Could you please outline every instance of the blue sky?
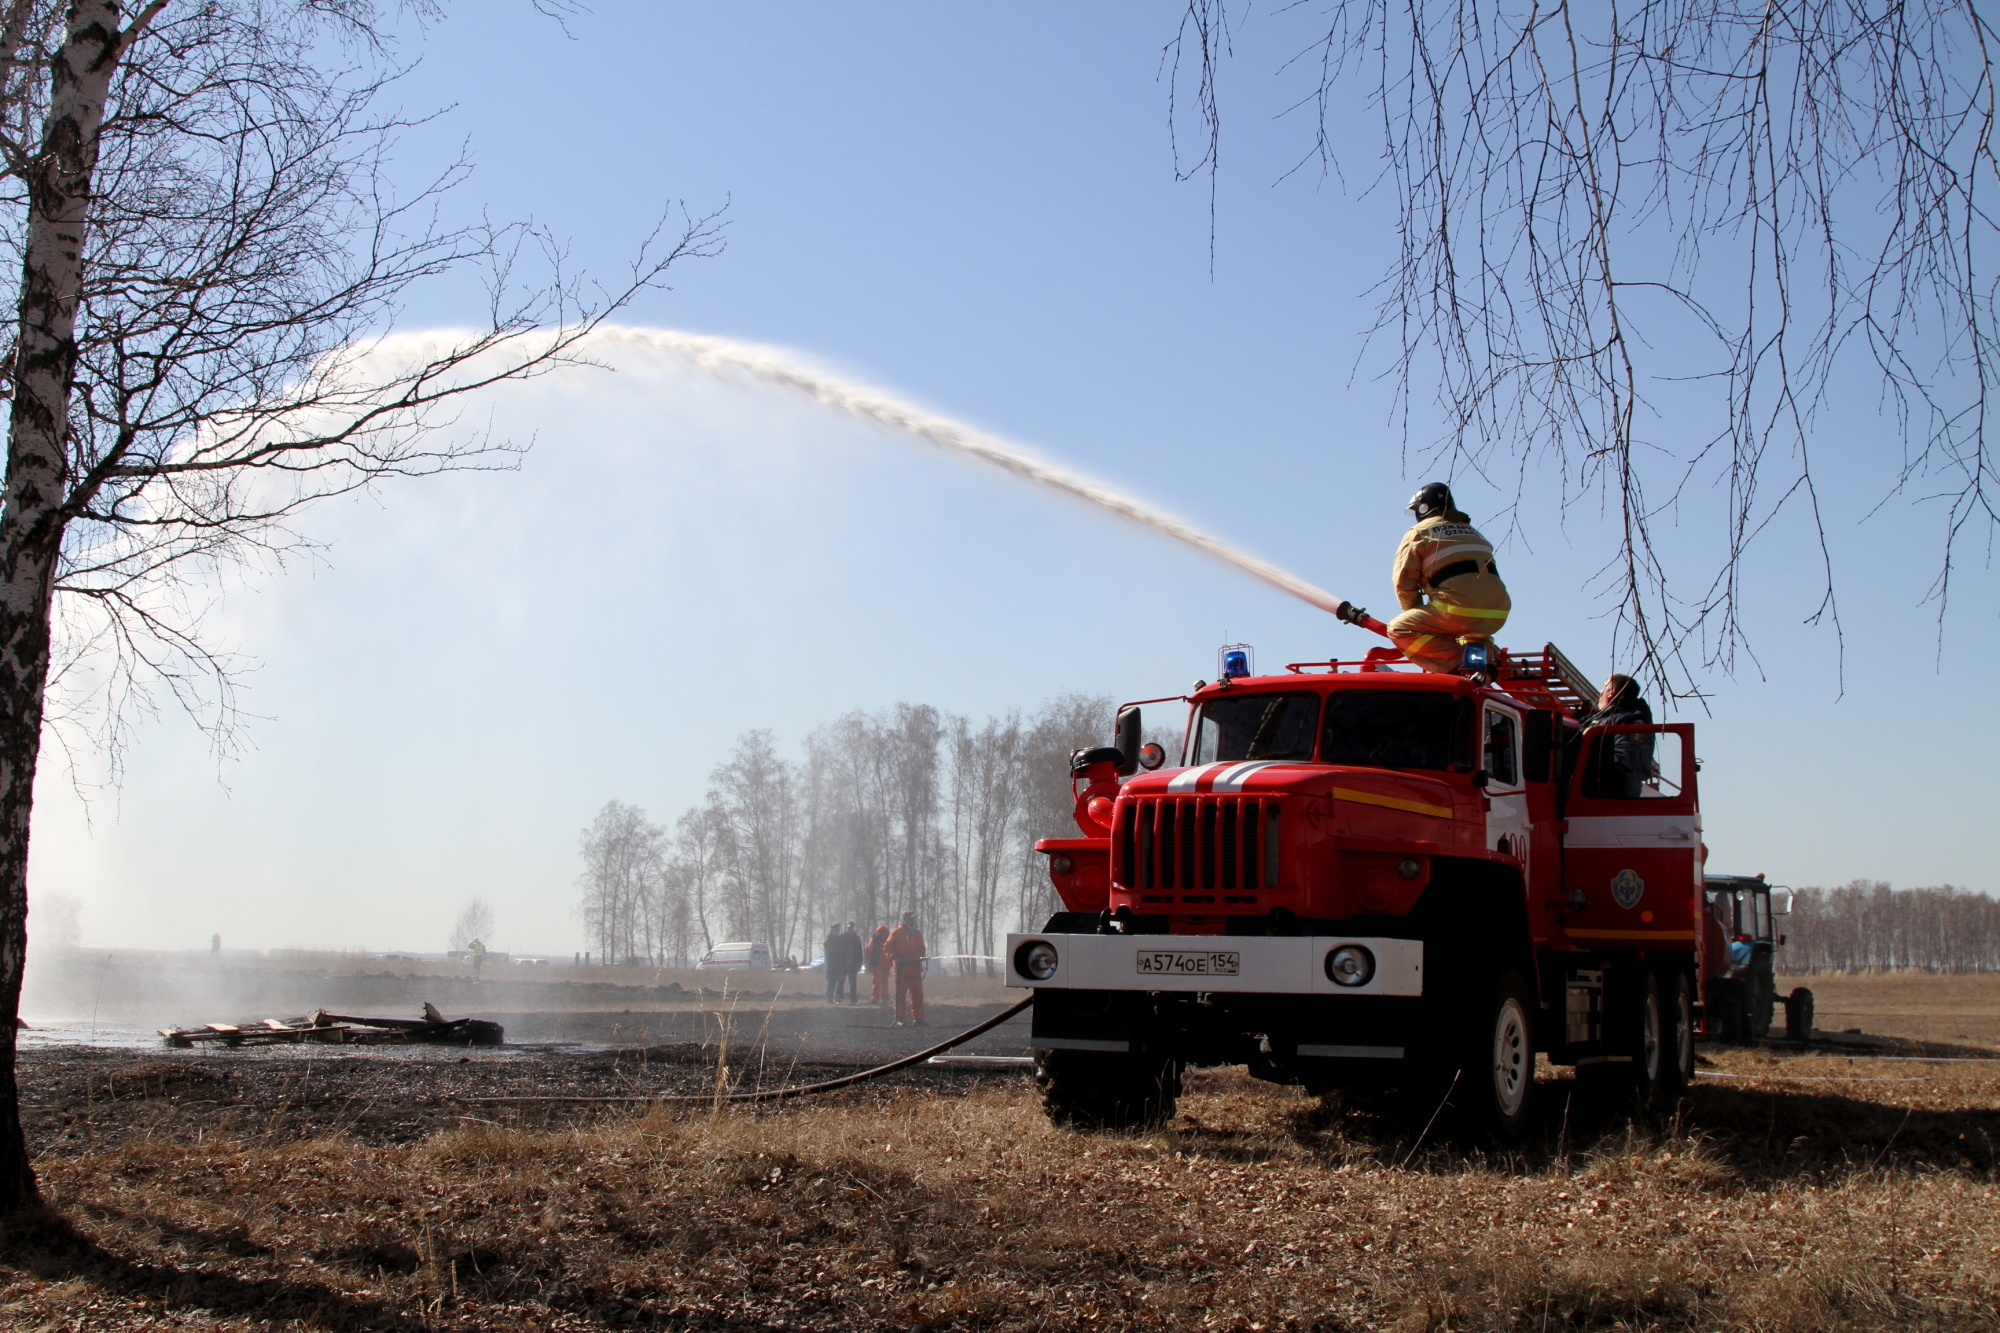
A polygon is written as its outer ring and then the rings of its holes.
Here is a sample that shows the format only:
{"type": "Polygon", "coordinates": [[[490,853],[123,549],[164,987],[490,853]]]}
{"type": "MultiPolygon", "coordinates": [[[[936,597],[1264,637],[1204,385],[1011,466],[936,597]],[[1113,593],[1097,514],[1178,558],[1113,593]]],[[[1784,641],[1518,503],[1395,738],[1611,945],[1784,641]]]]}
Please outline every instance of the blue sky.
{"type": "MultiPolygon", "coordinates": [[[[231,585],[215,628],[258,664],[246,684],[252,750],[219,767],[192,726],[170,717],[141,729],[124,781],[81,802],[52,754],[34,830],[33,893],[76,897],[91,945],[194,947],[219,929],[232,944],[439,948],[452,915],[475,892],[496,904],[500,948],[572,950],[576,832],[608,798],[670,817],[693,801],[739,731],[768,726],[786,743],[847,709],[918,699],[975,715],[1024,708],[1067,690],[1150,697],[1212,673],[1216,644],[1248,639],[1266,665],[1362,649],[1359,633],[1205,560],[1026,487],[764,392],[723,387],[645,359],[508,389],[490,406],[503,428],[535,442],[520,471],[398,485],[312,515],[325,558],[231,585]]],[[[423,57],[398,94],[410,109],[454,108],[405,147],[409,178],[465,140],[478,168],[459,205],[546,223],[583,266],[612,275],[665,201],[728,209],[728,252],[680,269],[624,321],[784,345],[1107,478],[1358,602],[1389,606],[1388,559],[1425,468],[1405,455],[1383,384],[1350,375],[1392,238],[1380,203],[1288,167],[1308,148],[1307,127],[1277,116],[1299,90],[1279,69],[1290,32],[1266,6],[1249,10],[1229,74],[1212,277],[1207,184],[1174,181],[1159,60],[1179,4],[595,4],[568,38],[524,3],[465,5],[410,47],[423,57]]],[[[1924,596],[1936,571],[1937,514],[1896,500],[1867,520],[1896,463],[1868,399],[1817,437],[1848,628],[1844,691],[1831,632],[1801,624],[1817,602],[1817,569],[1796,522],[1780,521],[1752,555],[1747,609],[1762,668],[1706,677],[1713,716],[1697,715],[1712,866],[1801,884],[1867,877],[1992,889],[1989,811],[2000,789],[1984,747],[1941,744],[2000,732],[1986,665],[2000,648],[1991,571],[1971,571],[1942,637],[1924,596]]],[[[1531,507],[1502,557],[1516,604],[1510,642],[1556,642],[1593,674],[1611,667],[1605,608],[1582,591],[1611,550],[1598,512],[1531,507]]],[[[463,323],[480,313],[470,288],[443,286],[412,304],[404,328],[463,323]]],[[[1460,494],[1477,522],[1508,498],[1473,481],[1460,494]]]]}

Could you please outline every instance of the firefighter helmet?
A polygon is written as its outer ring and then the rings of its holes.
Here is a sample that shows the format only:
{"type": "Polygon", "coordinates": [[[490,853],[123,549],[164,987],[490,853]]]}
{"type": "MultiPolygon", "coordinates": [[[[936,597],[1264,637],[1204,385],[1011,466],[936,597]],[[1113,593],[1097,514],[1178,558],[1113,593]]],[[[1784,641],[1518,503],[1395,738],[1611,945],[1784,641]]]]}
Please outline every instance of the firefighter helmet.
{"type": "Polygon", "coordinates": [[[1455,508],[1450,488],[1444,482],[1434,482],[1421,487],[1406,508],[1420,520],[1455,508]]]}

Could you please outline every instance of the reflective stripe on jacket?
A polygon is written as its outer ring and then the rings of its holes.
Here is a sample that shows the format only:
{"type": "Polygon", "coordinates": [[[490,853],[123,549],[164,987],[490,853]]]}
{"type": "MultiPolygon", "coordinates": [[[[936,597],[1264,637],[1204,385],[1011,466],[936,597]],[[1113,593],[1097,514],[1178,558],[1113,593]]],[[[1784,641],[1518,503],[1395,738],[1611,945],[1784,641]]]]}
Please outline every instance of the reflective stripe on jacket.
{"type": "Polygon", "coordinates": [[[1512,605],[1498,572],[1492,546],[1462,512],[1454,510],[1421,520],[1407,532],[1395,556],[1393,578],[1400,605],[1405,611],[1425,604],[1426,598],[1442,612],[1475,618],[1503,619],[1512,605]]]}

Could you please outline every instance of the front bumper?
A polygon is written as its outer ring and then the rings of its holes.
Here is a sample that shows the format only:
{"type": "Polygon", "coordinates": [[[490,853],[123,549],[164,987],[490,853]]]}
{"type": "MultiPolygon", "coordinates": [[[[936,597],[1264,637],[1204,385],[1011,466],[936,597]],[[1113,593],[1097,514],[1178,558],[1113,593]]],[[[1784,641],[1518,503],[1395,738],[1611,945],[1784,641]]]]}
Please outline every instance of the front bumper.
{"type": "Polygon", "coordinates": [[[1417,997],[1423,994],[1423,942],[1385,937],[1314,936],[1294,937],[1019,933],[1008,935],[1006,986],[1029,988],[1160,993],[1417,997]],[[1335,950],[1352,944],[1367,949],[1375,961],[1374,973],[1360,986],[1337,985],[1327,974],[1326,961],[1335,950]],[[1026,946],[1044,942],[1055,949],[1058,963],[1052,976],[1038,980],[1021,970],[1026,946]]]}

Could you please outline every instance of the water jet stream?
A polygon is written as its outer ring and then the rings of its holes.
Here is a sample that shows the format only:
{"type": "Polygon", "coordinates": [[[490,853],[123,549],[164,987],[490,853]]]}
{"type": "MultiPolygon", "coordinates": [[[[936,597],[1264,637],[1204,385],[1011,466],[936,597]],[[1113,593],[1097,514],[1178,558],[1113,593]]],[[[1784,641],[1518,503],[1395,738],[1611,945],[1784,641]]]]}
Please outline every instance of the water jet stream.
{"type": "Polygon", "coordinates": [[[860,420],[887,426],[954,453],[986,462],[1024,479],[1064,493],[1195,548],[1320,609],[1334,612],[1342,600],[1266,561],[1235,548],[1179,518],[1081,474],[1046,461],[1020,445],[902,401],[881,390],[816,371],[790,358],[783,349],[673,331],[624,327],[601,330],[590,340],[652,348],[686,361],[718,379],[727,380],[732,371],[803,394],[826,407],[860,420]]]}

